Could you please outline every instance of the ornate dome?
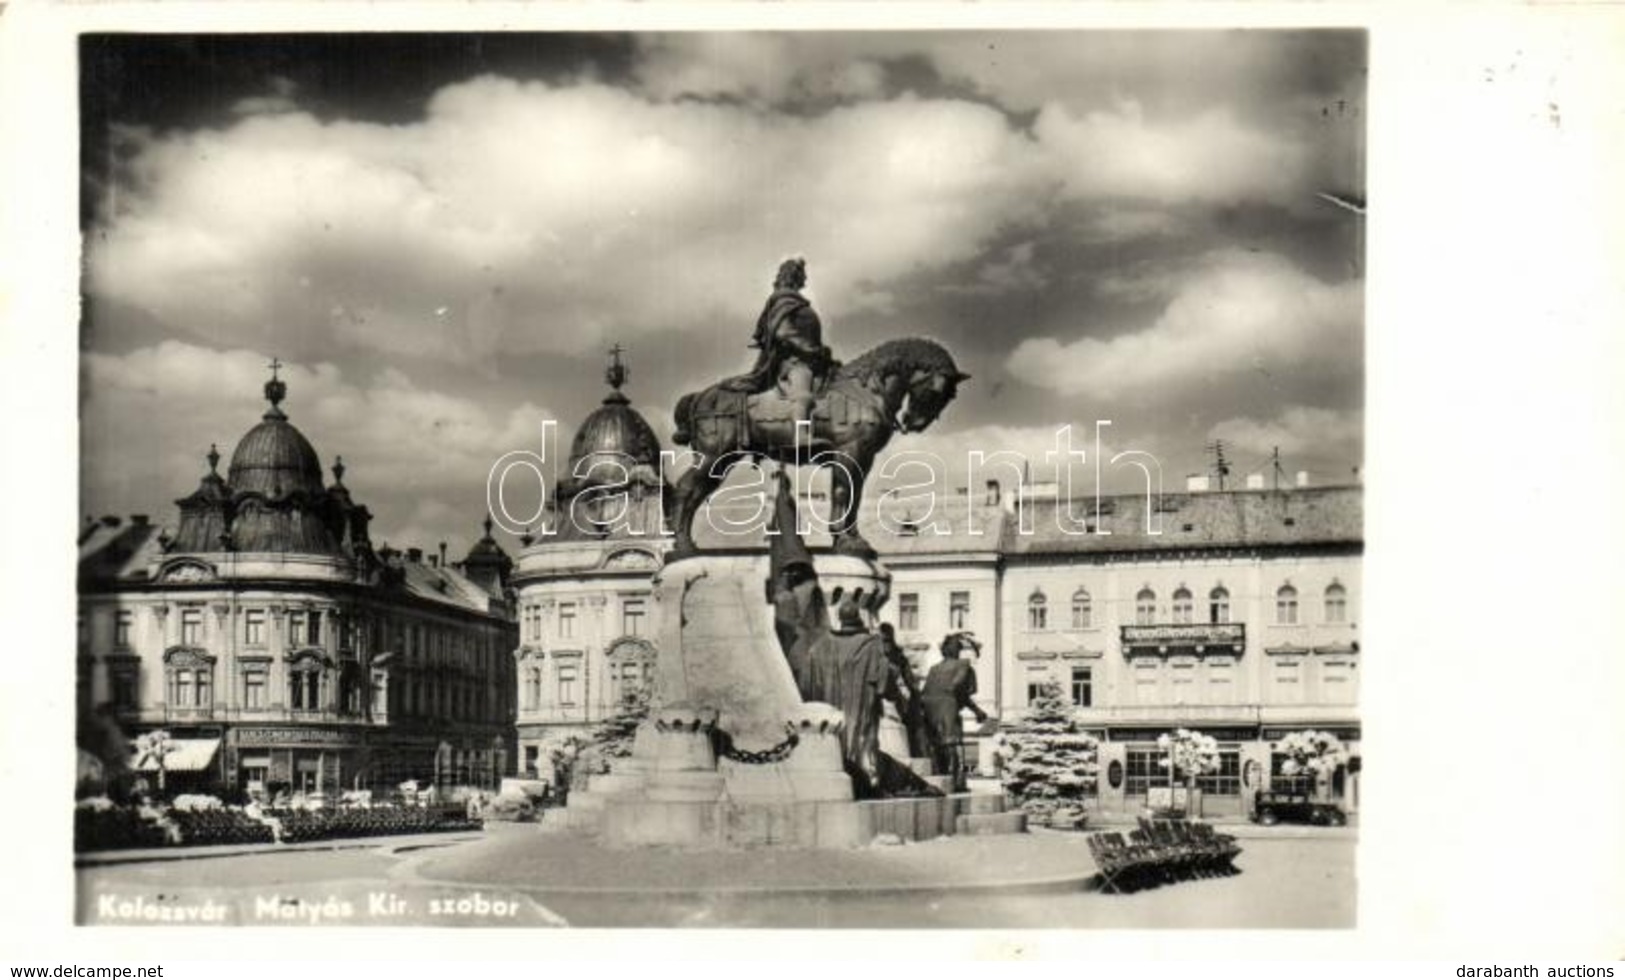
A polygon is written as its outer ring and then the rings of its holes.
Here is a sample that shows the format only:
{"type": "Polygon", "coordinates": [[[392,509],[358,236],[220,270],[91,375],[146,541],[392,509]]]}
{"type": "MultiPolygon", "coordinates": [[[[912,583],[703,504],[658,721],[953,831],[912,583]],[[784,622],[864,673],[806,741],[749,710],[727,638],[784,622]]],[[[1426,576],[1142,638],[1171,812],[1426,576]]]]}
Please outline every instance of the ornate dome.
{"type": "Polygon", "coordinates": [[[612,362],[605,377],[612,389],[600,406],[586,417],[573,439],[566,476],[560,489],[568,489],[567,497],[592,485],[625,483],[636,467],[643,466],[658,470],[660,462],[660,444],[651,426],[630,404],[628,399],[620,390],[627,377],[627,370],[620,360],[621,347],[617,346],[611,350],[612,362]]]}
{"type": "Polygon", "coordinates": [[[228,468],[227,481],[235,494],[256,493],[274,501],[300,491],[316,499],[324,493],[322,469],[315,449],[299,430],[289,423],[279,404],[286,394],[286,384],[274,377],[265,384],[265,395],[272,407],[262,416],[262,422],[249,430],[237,445],[228,468]]]}

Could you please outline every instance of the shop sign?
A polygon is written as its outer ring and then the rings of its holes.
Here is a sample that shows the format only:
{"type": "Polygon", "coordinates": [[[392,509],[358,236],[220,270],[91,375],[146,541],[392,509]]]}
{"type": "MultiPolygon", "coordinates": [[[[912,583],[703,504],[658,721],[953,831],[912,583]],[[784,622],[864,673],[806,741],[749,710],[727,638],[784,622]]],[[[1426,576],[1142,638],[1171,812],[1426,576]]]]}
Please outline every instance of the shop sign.
{"type": "Polygon", "coordinates": [[[355,745],[361,743],[361,733],[332,729],[289,728],[239,728],[236,732],[237,744],[270,745],[355,745]]]}

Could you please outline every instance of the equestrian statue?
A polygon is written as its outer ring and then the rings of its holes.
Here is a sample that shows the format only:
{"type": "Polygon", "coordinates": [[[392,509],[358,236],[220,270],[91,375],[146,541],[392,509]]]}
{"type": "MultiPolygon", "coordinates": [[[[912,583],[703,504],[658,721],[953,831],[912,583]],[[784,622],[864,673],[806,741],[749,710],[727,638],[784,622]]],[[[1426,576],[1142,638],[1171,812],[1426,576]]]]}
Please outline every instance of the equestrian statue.
{"type": "Polygon", "coordinates": [[[970,375],[960,371],[945,347],[925,338],[887,340],[846,365],[836,361],[823,343],[821,322],[800,290],[806,283],[805,261],[791,258],[780,266],[773,290],[757,323],[753,346],[761,349],[752,371],[683,396],[676,405],[674,443],[688,446],[698,457],[676,486],[673,559],[696,553],[692,529],[700,509],[738,462],[769,459],[782,464],[827,466],[831,471],[831,529],[836,553],[866,557],[876,554],[858,531],[858,507],[865,479],[876,457],[895,432],[920,432],[934,422],[970,375]]]}

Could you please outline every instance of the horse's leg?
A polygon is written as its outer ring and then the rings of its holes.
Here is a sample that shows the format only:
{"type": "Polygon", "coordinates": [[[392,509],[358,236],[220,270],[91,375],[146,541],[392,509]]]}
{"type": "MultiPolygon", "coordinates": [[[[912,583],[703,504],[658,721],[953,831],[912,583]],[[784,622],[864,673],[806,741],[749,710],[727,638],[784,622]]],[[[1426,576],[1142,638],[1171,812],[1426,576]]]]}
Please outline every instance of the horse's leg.
{"type": "Polygon", "coordinates": [[[864,452],[857,455],[854,466],[843,465],[840,461],[828,465],[831,471],[831,486],[830,491],[832,512],[841,516],[832,522],[831,530],[836,553],[866,558],[876,558],[876,552],[858,531],[858,520],[866,474],[873,461],[873,453],[864,452]]]}
{"type": "Polygon", "coordinates": [[[721,482],[711,472],[715,461],[708,455],[703,455],[696,463],[679,481],[676,488],[676,511],[673,530],[675,535],[673,557],[684,557],[697,552],[692,532],[692,526],[700,508],[721,482]]]}

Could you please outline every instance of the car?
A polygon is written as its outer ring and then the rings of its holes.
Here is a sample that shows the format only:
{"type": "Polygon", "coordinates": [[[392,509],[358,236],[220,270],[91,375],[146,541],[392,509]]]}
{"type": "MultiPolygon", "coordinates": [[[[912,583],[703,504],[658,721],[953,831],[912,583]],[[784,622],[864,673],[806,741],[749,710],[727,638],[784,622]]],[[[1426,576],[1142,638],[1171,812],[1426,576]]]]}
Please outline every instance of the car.
{"type": "Polygon", "coordinates": [[[1348,818],[1343,810],[1335,803],[1317,801],[1308,795],[1299,793],[1264,791],[1254,797],[1251,820],[1269,827],[1283,821],[1302,822],[1326,826],[1343,826],[1348,818]]]}

